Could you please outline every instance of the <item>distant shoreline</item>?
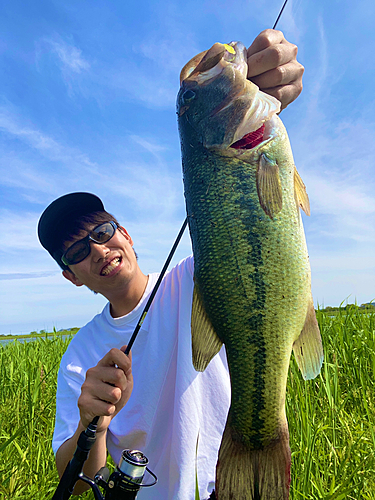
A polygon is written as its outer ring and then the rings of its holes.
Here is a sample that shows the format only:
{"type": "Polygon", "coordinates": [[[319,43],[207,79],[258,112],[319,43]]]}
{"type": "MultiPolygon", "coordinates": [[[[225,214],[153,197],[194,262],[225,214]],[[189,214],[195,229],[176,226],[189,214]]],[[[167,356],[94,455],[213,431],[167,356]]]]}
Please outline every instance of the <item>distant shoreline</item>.
{"type": "Polygon", "coordinates": [[[34,331],[28,334],[0,334],[0,339],[13,340],[21,339],[40,338],[69,335],[74,335],[81,328],[75,327],[71,328],[57,331],[47,332],[43,330],[39,332],[34,331]]]}

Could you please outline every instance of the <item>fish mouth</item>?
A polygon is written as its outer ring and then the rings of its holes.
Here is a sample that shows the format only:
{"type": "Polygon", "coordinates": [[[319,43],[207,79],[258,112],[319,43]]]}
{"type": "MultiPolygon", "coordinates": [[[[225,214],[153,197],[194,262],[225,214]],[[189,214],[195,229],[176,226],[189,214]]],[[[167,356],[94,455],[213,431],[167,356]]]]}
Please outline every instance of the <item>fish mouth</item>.
{"type": "Polygon", "coordinates": [[[228,44],[215,43],[208,51],[200,53],[185,65],[180,74],[181,86],[178,113],[179,119],[187,113],[186,118],[199,136],[202,143],[206,148],[232,151],[237,150],[249,150],[255,148],[269,137],[267,122],[271,120],[273,116],[280,112],[281,104],[277,99],[261,91],[257,85],[247,79],[248,69],[246,47],[240,42],[232,42],[228,44]]]}
{"type": "Polygon", "coordinates": [[[263,146],[274,139],[277,135],[278,124],[277,121],[277,115],[272,115],[271,117],[265,120],[259,128],[253,131],[246,134],[240,139],[236,141],[229,146],[228,151],[238,150],[238,154],[243,154],[251,151],[263,146]]]}
{"type": "Polygon", "coordinates": [[[263,142],[264,138],[265,126],[264,122],[261,127],[254,131],[247,134],[237,141],[233,143],[230,147],[237,149],[253,149],[258,145],[263,142]]]}
{"type": "Polygon", "coordinates": [[[264,144],[268,142],[276,136],[274,129],[275,125],[275,120],[273,116],[268,119],[257,129],[244,135],[242,138],[236,141],[229,146],[230,150],[232,147],[233,149],[247,151],[255,149],[258,146],[264,144]]]}
{"type": "Polygon", "coordinates": [[[228,44],[216,43],[209,51],[199,54],[195,60],[190,61],[190,66],[186,65],[180,74],[183,79],[187,78],[191,81],[195,81],[199,85],[207,85],[224,71],[230,65],[237,76],[234,81],[242,81],[243,84],[235,85],[235,93],[229,93],[228,98],[212,111],[211,118],[219,118],[226,114],[237,100],[242,101],[249,94],[246,106],[241,106],[243,110],[243,116],[240,123],[235,126],[226,136],[222,146],[237,149],[252,149],[265,140],[267,127],[266,122],[272,119],[274,115],[280,112],[281,104],[276,98],[259,90],[257,86],[247,79],[248,68],[246,47],[240,42],[232,42],[228,44]]]}
{"type": "Polygon", "coordinates": [[[248,150],[254,148],[270,137],[270,133],[273,126],[273,122],[272,118],[280,111],[281,104],[277,99],[259,90],[258,91],[240,125],[235,132],[229,147],[236,149],[244,149],[248,150]]]}
{"type": "Polygon", "coordinates": [[[230,42],[229,44],[215,43],[209,50],[202,52],[189,61],[184,67],[180,74],[180,84],[185,80],[194,81],[199,84],[205,84],[220,74],[227,65],[231,65],[246,78],[247,72],[247,63],[246,59],[247,55],[246,47],[240,42],[230,42]]]}

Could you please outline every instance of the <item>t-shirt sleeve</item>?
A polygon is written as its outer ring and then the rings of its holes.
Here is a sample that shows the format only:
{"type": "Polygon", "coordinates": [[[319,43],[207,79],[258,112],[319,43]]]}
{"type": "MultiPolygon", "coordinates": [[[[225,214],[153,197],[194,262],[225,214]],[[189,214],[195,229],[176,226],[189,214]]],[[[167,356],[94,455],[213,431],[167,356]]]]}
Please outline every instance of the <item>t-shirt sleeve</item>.
{"type": "Polygon", "coordinates": [[[191,255],[186,258],[180,261],[175,267],[172,271],[173,271],[177,272],[180,280],[184,280],[185,279],[190,280],[193,278],[194,274],[194,259],[193,255],[191,255]]]}
{"type": "Polygon", "coordinates": [[[53,452],[56,453],[60,446],[75,433],[80,419],[79,410],[77,404],[81,391],[81,387],[85,379],[85,372],[82,367],[71,361],[65,355],[62,359],[58,375],[57,383],[56,404],[56,413],[55,428],[52,443],[53,452]]]}

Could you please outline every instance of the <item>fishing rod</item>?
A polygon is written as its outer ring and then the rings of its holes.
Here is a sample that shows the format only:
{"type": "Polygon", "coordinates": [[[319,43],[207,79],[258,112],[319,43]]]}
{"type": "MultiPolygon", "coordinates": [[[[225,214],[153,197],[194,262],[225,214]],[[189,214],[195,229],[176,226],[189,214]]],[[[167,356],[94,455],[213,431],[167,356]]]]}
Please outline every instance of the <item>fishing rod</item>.
{"type": "MultiPolygon", "coordinates": [[[[52,500],[68,500],[72,494],[75,485],[78,480],[82,480],[91,486],[95,500],[134,500],[140,488],[153,486],[157,481],[156,475],[147,468],[148,460],[146,456],[138,450],[123,450],[119,465],[111,476],[106,466],[100,469],[93,480],[82,472],[84,462],[86,461],[89,453],[96,440],[96,434],[97,424],[100,417],[96,416],[85,430],[81,434],[77,443],[77,448],[72,459],[67,466],[56,490],[52,500]],[[149,483],[142,483],[146,471],[153,477],[153,481],[149,483]],[[100,491],[98,484],[107,492],[104,498],[100,491]]],[[[172,258],[182,237],[188,223],[188,217],[186,217],[147,302],[124,353],[128,355],[143,323],[172,258]]],[[[283,12],[288,0],[285,0],[274,24],[272,29],[275,29],[283,12]]],[[[215,491],[210,498],[215,500],[215,491]]]]}
{"type": "Polygon", "coordinates": [[[285,0],[283,5],[280,11],[276,20],[272,29],[275,29],[281,16],[288,1],[289,0],[285,0]]]}
{"type": "Polygon", "coordinates": [[[133,333],[131,338],[125,351],[124,351],[126,355],[128,355],[135,340],[146,316],[152,302],[160,285],[166,271],[181,239],[186,228],[188,222],[188,218],[186,217],[179,232],[177,237],[164,265],[156,283],[148,300],[140,318],[133,333]]]}

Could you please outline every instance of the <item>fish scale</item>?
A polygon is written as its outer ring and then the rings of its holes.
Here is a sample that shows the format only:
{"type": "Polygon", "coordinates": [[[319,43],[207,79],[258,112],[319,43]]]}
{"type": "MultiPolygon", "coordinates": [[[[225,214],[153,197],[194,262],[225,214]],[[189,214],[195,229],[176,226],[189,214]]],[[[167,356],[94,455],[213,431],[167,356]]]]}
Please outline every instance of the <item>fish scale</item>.
{"type": "Polygon", "coordinates": [[[196,369],[203,370],[224,342],[226,350],[231,381],[231,404],[219,453],[215,491],[218,500],[242,499],[286,500],[289,494],[290,472],[290,455],[288,427],[285,414],[285,394],[290,355],[294,348],[298,364],[306,379],[316,376],[320,369],[323,353],[311,297],[310,268],[299,205],[308,212],[308,198],[295,167],[286,131],[280,119],[275,114],[275,104],[259,92],[257,87],[246,79],[245,54],[241,46],[234,42],[236,57],[226,54],[224,45],[216,44],[205,54],[200,54],[182,70],[177,109],[179,120],[186,205],[194,256],[194,289],[192,315],[192,338],[193,362],[196,369]],[[270,136],[245,153],[230,147],[232,143],[238,143],[239,129],[245,136],[249,134],[248,126],[263,130],[270,136]],[[249,113],[254,107],[262,115],[265,126],[255,117],[249,124],[249,113]],[[306,360],[301,351],[308,353],[306,360]]]}

